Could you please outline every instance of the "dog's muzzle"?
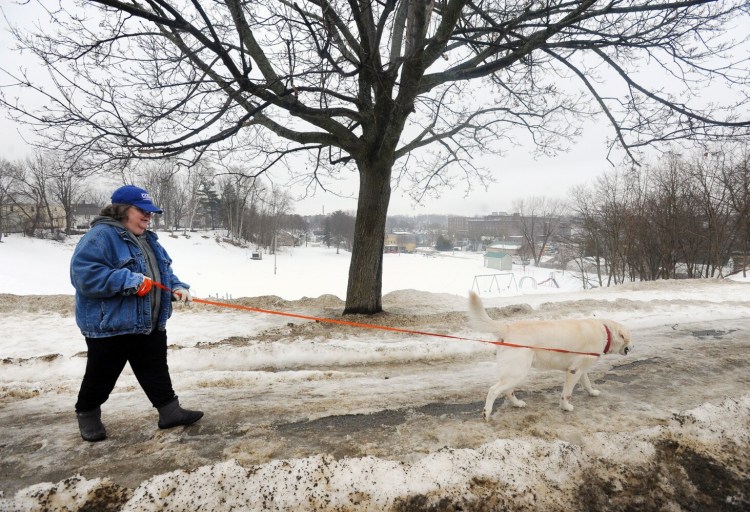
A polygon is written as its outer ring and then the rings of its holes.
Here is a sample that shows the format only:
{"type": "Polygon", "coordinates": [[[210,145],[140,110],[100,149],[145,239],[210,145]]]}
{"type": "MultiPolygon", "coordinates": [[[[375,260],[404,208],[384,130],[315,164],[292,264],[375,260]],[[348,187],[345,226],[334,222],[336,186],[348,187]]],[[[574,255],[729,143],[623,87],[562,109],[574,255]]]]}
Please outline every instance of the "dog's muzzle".
{"type": "Polygon", "coordinates": [[[627,346],[628,347],[624,347],[623,351],[624,355],[628,355],[628,353],[632,350],[631,347],[627,346]]]}

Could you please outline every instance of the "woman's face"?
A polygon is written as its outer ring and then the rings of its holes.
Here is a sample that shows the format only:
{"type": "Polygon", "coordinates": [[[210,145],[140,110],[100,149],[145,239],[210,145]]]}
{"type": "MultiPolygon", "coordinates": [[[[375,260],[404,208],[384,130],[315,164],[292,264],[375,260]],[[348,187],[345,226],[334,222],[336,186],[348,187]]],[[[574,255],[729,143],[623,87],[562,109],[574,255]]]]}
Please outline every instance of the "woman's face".
{"type": "Polygon", "coordinates": [[[148,227],[151,219],[152,213],[140,209],[132,205],[126,212],[126,217],[123,221],[124,227],[137,236],[143,234],[148,227]]]}

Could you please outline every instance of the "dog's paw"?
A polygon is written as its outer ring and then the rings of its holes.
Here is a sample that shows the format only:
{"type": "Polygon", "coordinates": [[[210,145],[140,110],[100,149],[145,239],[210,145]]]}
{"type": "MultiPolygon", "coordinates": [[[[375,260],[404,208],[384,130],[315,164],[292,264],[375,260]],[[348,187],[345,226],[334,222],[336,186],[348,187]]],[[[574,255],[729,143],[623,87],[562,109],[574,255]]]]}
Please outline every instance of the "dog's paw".
{"type": "Polygon", "coordinates": [[[527,405],[525,401],[517,399],[513,399],[512,398],[511,403],[514,407],[520,408],[524,408],[527,405]]]}
{"type": "Polygon", "coordinates": [[[561,401],[560,406],[560,407],[562,410],[570,412],[574,410],[574,406],[573,405],[566,401],[561,401]]]}
{"type": "Polygon", "coordinates": [[[490,419],[491,415],[491,411],[485,410],[483,412],[483,417],[486,422],[488,422],[490,419]]]}
{"type": "Polygon", "coordinates": [[[601,393],[599,390],[593,389],[590,392],[589,390],[589,395],[595,397],[600,395],[601,393]]]}

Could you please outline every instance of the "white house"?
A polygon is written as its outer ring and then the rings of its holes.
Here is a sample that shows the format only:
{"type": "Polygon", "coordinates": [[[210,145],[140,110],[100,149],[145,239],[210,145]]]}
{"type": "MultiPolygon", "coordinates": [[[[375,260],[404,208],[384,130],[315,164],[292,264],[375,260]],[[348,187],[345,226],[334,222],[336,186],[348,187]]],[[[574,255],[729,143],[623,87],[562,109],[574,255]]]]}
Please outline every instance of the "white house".
{"type": "Polygon", "coordinates": [[[512,256],[509,254],[501,252],[491,252],[487,251],[484,256],[484,267],[491,268],[499,270],[512,270],[512,256]]]}

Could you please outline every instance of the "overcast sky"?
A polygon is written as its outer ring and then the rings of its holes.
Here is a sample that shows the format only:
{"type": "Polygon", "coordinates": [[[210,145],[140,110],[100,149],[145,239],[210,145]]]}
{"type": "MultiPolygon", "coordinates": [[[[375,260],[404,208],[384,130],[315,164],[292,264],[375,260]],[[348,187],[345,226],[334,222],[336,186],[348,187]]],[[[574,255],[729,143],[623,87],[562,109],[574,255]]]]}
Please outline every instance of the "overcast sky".
{"type": "MultiPolygon", "coordinates": [[[[430,214],[483,215],[499,211],[511,212],[514,201],[535,196],[543,196],[566,199],[572,186],[589,183],[613,166],[607,161],[606,137],[613,134],[610,127],[603,123],[589,125],[581,138],[572,143],[570,151],[553,158],[546,157],[535,159],[531,154],[534,149],[527,139],[519,138],[519,143],[528,145],[508,148],[504,157],[478,155],[473,163],[478,167],[490,169],[496,181],[486,190],[477,184],[467,197],[465,187],[459,186],[444,192],[439,199],[427,198],[422,205],[414,205],[410,198],[397,189],[393,192],[388,214],[430,214]]],[[[0,21],[0,66],[16,71],[20,66],[30,66],[33,62],[28,55],[21,55],[11,50],[14,44],[7,29],[8,23],[31,27],[42,11],[33,1],[30,5],[20,6],[16,4],[17,0],[2,0],[1,6],[5,16],[0,21]]],[[[21,135],[29,133],[23,127],[7,119],[5,112],[0,111],[0,156],[10,160],[22,159],[31,152],[21,135]]],[[[356,199],[342,198],[329,193],[320,192],[314,197],[295,202],[295,212],[303,215],[333,212],[339,209],[356,210],[356,199]]],[[[356,193],[358,181],[353,173],[348,183],[340,191],[353,197],[356,193]]],[[[0,75],[0,86],[8,83],[8,77],[0,75]]],[[[5,89],[6,96],[12,97],[19,93],[5,89]]]]}

